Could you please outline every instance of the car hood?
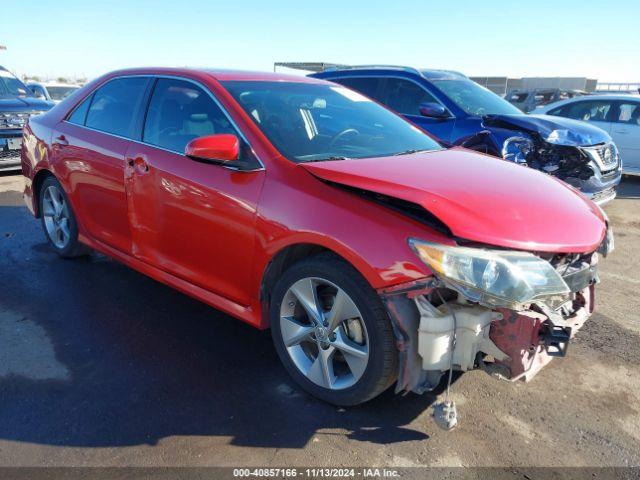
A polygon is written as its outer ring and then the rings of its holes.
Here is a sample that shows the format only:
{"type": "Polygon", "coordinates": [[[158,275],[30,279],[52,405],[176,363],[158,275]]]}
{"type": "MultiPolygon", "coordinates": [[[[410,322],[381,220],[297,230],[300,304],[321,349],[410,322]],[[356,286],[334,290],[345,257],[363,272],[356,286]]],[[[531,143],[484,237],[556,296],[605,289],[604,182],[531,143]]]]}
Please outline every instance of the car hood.
{"type": "Polygon", "coordinates": [[[0,96],[0,111],[30,111],[34,110],[39,111],[45,111],[50,109],[55,104],[35,97],[4,97],[0,96]]]}
{"type": "Polygon", "coordinates": [[[455,237],[485,244],[528,251],[568,253],[584,253],[597,249],[606,234],[606,224],[597,206],[562,182],[535,170],[461,148],[400,156],[308,163],[299,165],[322,180],[397,198],[420,205],[448,227],[455,237]]]}
{"type": "Polygon", "coordinates": [[[526,131],[539,134],[542,139],[550,143],[567,146],[588,146],[612,141],[610,135],[603,130],[586,122],[561,117],[546,115],[521,115],[516,114],[512,115],[487,115],[483,117],[483,127],[492,127],[492,126],[509,129],[526,131]]]}

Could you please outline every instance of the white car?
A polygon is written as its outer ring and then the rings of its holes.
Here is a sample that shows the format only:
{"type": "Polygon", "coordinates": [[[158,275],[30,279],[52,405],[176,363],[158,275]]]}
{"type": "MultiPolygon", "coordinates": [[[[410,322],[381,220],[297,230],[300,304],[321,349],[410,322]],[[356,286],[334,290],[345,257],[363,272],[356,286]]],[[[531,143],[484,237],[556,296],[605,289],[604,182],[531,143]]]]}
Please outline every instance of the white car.
{"type": "Polygon", "coordinates": [[[51,101],[57,104],[64,98],[80,88],[79,85],[60,83],[45,83],[29,82],[27,85],[37,97],[51,101]]]}
{"type": "Polygon", "coordinates": [[[619,150],[624,174],[640,175],[640,96],[634,95],[592,95],[576,97],[537,108],[530,113],[552,115],[591,122],[610,134],[619,150]]]}

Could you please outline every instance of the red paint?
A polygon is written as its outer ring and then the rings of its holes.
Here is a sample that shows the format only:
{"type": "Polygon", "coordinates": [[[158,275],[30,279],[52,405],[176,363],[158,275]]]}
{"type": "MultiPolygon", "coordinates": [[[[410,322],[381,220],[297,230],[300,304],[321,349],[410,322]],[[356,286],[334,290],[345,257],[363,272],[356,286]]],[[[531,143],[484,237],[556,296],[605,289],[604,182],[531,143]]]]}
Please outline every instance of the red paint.
{"type": "Polygon", "coordinates": [[[283,158],[221,85],[218,80],[257,80],[326,83],[321,80],[262,73],[241,73],[183,69],[138,69],[110,73],[90,83],[46,114],[32,119],[25,131],[23,171],[27,179],[24,198],[35,213],[33,184],[42,170],[54,173],[67,193],[79,222],[81,241],[154,278],[259,327],[267,327],[259,294],[265,270],[275,255],[292,244],[314,244],[331,250],[353,265],[376,290],[427,277],[432,273],[407,246],[409,236],[450,245],[455,240],[399,213],[321,181],[318,176],[420,203],[450,226],[455,235],[496,245],[557,252],[594,250],[604,234],[604,223],[598,211],[569,189],[539,173],[464,150],[455,150],[402,157],[297,165],[283,158]],[[65,122],[64,117],[97,86],[119,75],[157,75],[193,79],[209,89],[225,108],[264,165],[264,169],[240,172],[65,122]],[[63,135],[66,145],[51,140],[63,135]]]}
{"type": "MultiPolygon", "coordinates": [[[[503,362],[497,360],[497,364],[504,364],[510,372],[511,379],[531,380],[540,370],[552,360],[541,343],[541,337],[547,317],[543,314],[531,311],[524,311],[518,312],[502,308],[497,310],[504,316],[501,320],[493,321],[490,328],[490,338],[499,349],[508,355],[509,359],[503,362]]],[[[595,297],[595,285],[593,284],[576,293],[574,304],[575,312],[565,319],[565,325],[571,328],[571,338],[573,338],[593,312],[595,297]]]]}
{"type": "Polygon", "coordinates": [[[188,143],[185,149],[185,154],[189,157],[203,159],[218,160],[222,162],[226,162],[236,160],[239,155],[239,140],[235,135],[227,134],[216,134],[197,138],[188,143]]]}
{"type": "Polygon", "coordinates": [[[445,223],[457,237],[488,244],[529,251],[552,252],[585,252],[595,250],[603,240],[606,232],[600,213],[593,203],[579,195],[569,194],[565,184],[545,174],[508,162],[459,148],[436,152],[395,157],[308,164],[303,167],[321,178],[403,199],[421,205],[445,223]]]}

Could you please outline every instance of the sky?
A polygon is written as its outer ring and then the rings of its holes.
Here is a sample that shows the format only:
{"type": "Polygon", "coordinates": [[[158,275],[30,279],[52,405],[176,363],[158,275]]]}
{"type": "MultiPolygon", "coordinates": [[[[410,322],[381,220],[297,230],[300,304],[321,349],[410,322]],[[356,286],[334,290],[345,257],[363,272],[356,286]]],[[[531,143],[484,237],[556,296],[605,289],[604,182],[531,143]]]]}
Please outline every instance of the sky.
{"type": "Polygon", "coordinates": [[[616,0],[592,2],[585,0],[493,1],[441,0],[436,2],[413,0],[360,1],[338,0],[242,0],[228,1],[206,0],[28,0],[12,20],[4,16],[0,24],[0,44],[8,48],[0,51],[0,64],[19,75],[26,74],[52,78],[63,76],[92,78],[113,69],[140,66],[200,66],[249,70],[272,71],[275,61],[320,61],[350,64],[394,64],[458,70],[470,76],[584,76],[602,81],[640,82],[640,0],[616,0]]]}

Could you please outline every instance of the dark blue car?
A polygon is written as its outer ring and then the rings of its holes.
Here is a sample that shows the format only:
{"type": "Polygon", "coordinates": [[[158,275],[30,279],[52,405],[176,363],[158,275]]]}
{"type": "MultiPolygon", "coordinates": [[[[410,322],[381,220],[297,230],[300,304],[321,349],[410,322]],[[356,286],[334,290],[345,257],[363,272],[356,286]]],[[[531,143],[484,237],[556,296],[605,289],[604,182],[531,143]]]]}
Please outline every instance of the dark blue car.
{"type": "Polygon", "coordinates": [[[614,199],[621,176],[621,163],[617,148],[608,133],[589,124],[564,118],[541,115],[526,115],[502,98],[457,72],[438,70],[419,70],[408,67],[382,66],[363,66],[329,69],[311,76],[332,81],[358,91],[398,112],[415,124],[435,136],[445,145],[462,146],[526,165],[555,176],[576,187],[600,205],[614,199]]]}

